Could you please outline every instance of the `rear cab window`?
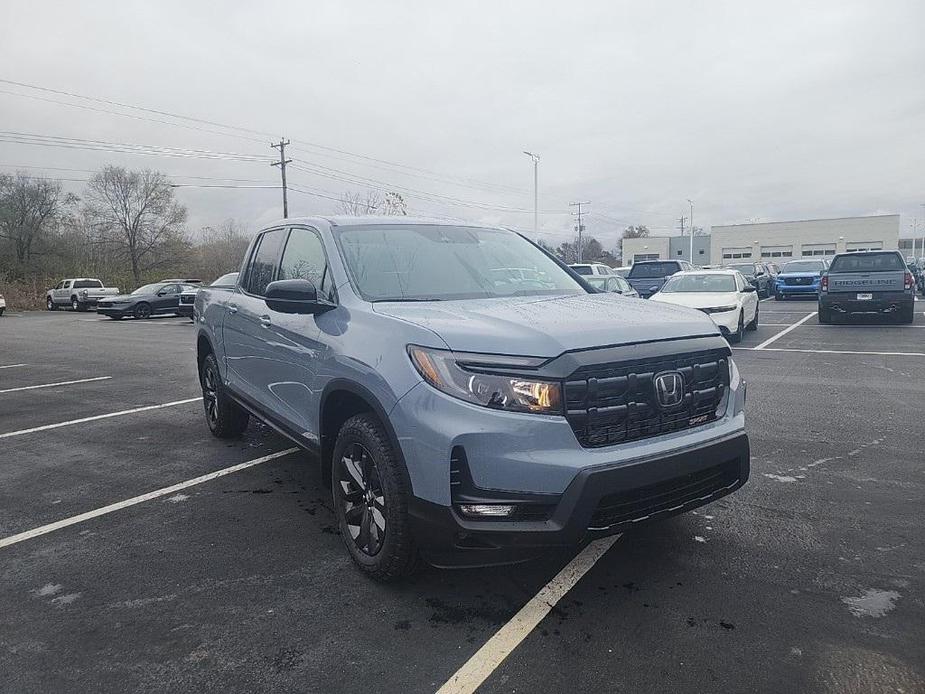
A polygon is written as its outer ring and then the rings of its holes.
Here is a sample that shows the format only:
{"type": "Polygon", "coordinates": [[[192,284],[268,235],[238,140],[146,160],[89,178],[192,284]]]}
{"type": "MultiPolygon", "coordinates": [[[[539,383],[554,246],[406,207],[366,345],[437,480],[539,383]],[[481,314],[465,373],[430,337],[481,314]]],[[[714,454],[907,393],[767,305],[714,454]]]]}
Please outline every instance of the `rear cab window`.
{"type": "Polygon", "coordinates": [[[80,289],[81,288],[91,288],[95,289],[103,287],[102,282],[98,280],[79,280],[74,282],[74,288],[80,289]]]}
{"type": "Polygon", "coordinates": [[[831,273],[864,272],[906,271],[906,265],[898,253],[891,252],[864,254],[852,254],[836,257],[829,268],[831,273]]]}
{"type": "Polygon", "coordinates": [[[633,266],[629,273],[628,277],[632,279],[645,278],[659,278],[671,275],[679,271],[679,265],[675,262],[657,262],[653,263],[638,263],[633,266]]]}

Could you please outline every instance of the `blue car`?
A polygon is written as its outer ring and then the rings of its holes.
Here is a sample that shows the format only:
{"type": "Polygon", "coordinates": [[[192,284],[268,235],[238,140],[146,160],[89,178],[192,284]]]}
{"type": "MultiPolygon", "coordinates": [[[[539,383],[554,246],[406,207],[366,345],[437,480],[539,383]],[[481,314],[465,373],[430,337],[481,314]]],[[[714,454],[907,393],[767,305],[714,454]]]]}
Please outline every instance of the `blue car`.
{"type": "Polygon", "coordinates": [[[821,276],[828,268],[829,262],[823,259],[792,260],[784,264],[775,281],[775,299],[781,301],[793,296],[807,296],[818,297],[820,286],[821,276]]]}

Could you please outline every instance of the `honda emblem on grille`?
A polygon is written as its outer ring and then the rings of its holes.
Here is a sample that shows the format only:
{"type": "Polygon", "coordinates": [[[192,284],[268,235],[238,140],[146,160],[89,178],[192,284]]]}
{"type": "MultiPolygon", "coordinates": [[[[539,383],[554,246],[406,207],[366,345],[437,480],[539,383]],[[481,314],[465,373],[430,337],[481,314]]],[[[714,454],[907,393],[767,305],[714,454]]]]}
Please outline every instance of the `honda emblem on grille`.
{"type": "Polygon", "coordinates": [[[682,375],[677,371],[668,371],[657,374],[653,379],[656,397],[658,404],[664,409],[670,409],[678,406],[682,403],[684,394],[684,381],[682,375]]]}

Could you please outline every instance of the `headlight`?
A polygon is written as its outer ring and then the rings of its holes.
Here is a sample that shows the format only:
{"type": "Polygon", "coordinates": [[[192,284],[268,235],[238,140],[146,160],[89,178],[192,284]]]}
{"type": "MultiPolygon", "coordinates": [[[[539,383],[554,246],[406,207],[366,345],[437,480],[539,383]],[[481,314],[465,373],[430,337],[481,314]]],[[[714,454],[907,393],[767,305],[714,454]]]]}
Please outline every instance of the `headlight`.
{"type": "MultiPolygon", "coordinates": [[[[412,362],[419,373],[430,385],[447,394],[471,403],[491,408],[510,411],[555,414],[562,414],[561,385],[556,382],[537,380],[521,376],[483,373],[465,368],[459,363],[477,365],[486,358],[476,355],[462,355],[447,351],[412,346],[407,349],[412,362]]],[[[504,357],[505,361],[511,360],[513,364],[504,364],[509,367],[523,364],[519,359],[504,357]]],[[[497,366],[498,358],[492,359],[497,366]]]]}
{"type": "Polygon", "coordinates": [[[727,306],[712,307],[700,309],[704,312],[709,314],[716,313],[720,313],[733,311],[739,308],[735,305],[731,305],[727,306]]]}

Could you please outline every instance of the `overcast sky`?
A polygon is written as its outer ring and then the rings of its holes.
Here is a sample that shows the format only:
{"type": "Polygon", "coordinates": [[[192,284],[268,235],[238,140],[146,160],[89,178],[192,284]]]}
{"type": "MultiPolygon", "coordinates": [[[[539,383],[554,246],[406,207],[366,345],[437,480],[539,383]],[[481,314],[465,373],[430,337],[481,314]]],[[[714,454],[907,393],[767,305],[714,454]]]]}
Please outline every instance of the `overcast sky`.
{"type": "MultiPolygon", "coordinates": [[[[413,211],[533,229],[532,165],[522,149],[540,154],[540,230],[550,243],[572,236],[568,201],[591,200],[587,229],[611,248],[625,224],[647,224],[656,234],[670,233],[693,198],[696,225],[901,212],[904,234],[916,215],[922,230],[925,196],[925,2],[723,2],[299,2],[4,2],[0,8],[0,78],[248,128],[216,134],[212,126],[0,83],[0,131],[257,155],[267,160],[171,158],[0,142],[0,171],[30,165],[34,174],[79,179],[108,163],[160,169],[178,182],[205,185],[272,185],[280,180],[269,135],[289,136],[294,164],[315,172],[290,168],[290,183],[328,196],[359,189],[357,175],[403,192],[413,211]],[[47,101],[63,101],[137,116],[132,118],[47,101]]],[[[272,188],[178,188],[194,228],[234,216],[253,229],[281,215],[280,194],[272,188]]],[[[289,215],[334,212],[337,202],[292,191],[289,215]]]]}

